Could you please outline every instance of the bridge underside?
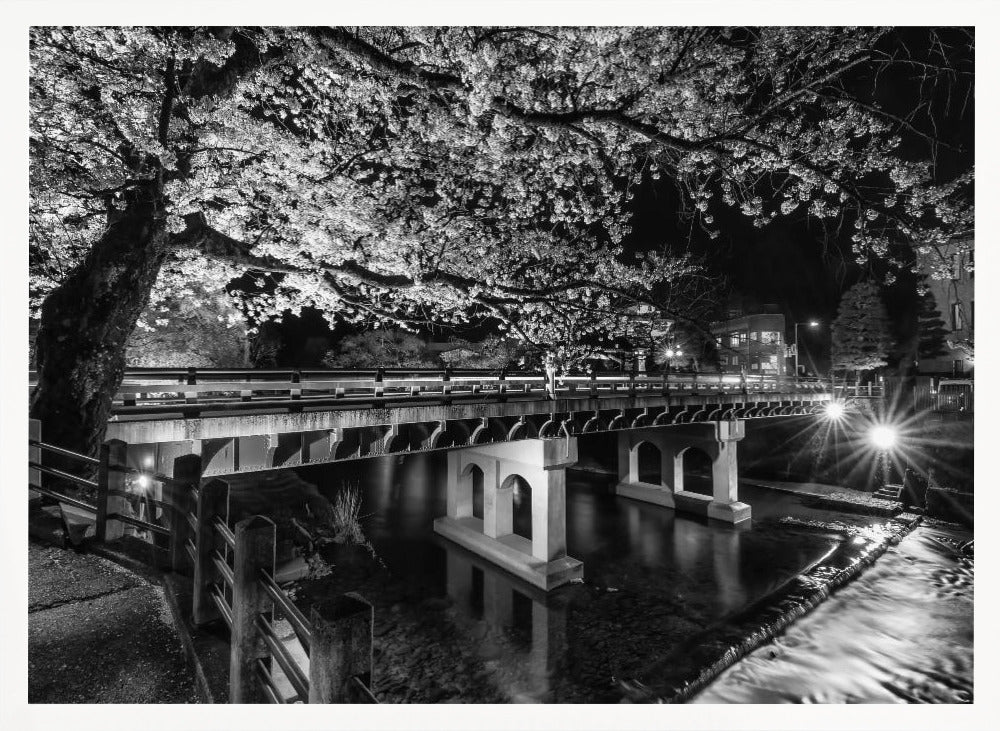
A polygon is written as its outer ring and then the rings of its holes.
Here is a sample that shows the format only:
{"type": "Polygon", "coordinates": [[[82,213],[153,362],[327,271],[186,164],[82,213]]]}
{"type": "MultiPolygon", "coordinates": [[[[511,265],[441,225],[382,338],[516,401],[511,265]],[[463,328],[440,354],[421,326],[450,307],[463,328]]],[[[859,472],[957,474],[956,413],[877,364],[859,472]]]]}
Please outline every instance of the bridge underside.
{"type": "Polygon", "coordinates": [[[201,454],[204,477],[430,450],[503,443],[521,440],[704,422],[816,413],[831,396],[822,393],[786,395],[777,394],[765,400],[742,401],[729,394],[672,397],[666,403],[661,396],[445,405],[311,411],[287,413],[109,422],[108,439],[120,439],[128,445],[129,466],[171,475],[174,458],[187,454],[201,454]]]}

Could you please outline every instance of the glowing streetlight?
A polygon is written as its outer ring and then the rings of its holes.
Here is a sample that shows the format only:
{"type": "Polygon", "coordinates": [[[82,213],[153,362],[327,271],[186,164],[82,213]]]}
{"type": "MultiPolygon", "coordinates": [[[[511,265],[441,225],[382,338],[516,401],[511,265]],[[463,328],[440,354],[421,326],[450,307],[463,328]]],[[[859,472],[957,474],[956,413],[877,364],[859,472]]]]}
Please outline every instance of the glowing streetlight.
{"type": "Polygon", "coordinates": [[[142,474],[138,476],[136,482],[137,486],[142,490],[148,489],[151,483],[150,479],[146,474],[142,474]]]}
{"type": "Polygon", "coordinates": [[[838,420],[844,416],[845,408],[842,403],[835,401],[830,401],[825,408],[825,413],[826,417],[832,420],[838,420]]]}
{"type": "Polygon", "coordinates": [[[870,439],[875,447],[884,452],[888,451],[896,444],[898,436],[897,432],[893,427],[886,425],[879,425],[872,428],[869,434],[870,439]]]}

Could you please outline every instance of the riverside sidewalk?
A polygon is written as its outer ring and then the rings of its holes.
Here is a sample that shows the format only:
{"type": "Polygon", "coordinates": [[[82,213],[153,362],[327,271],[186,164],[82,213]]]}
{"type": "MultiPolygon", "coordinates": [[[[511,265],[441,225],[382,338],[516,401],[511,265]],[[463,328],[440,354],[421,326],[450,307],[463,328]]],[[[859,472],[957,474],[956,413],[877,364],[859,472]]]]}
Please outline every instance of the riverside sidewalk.
{"type": "Polygon", "coordinates": [[[28,693],[30,703],[197,703],[198,699],[195,682],[161,587],[107,559],[29,541],[29,660],[28,693]]]}

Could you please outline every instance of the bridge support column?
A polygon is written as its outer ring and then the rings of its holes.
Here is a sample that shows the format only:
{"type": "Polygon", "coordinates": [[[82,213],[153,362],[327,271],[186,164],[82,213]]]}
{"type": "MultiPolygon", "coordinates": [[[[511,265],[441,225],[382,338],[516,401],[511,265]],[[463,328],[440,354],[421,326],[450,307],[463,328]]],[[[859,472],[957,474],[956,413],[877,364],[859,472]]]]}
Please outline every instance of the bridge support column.
{"type": "Polygon", "coordinates": [[[509,443],[488,444],[453,450],[448,453],[447,498],[447,515],[434,521],[434,531],[481,557],[544,590],[549,590],[582,576],[582,563],[566,554],[565,489],[565,468],[577,460],[577,445],[575,437],[554,439],[532,439],[509,443]],[[532,540],[513,534],[513,488],[518,476],[531,487],[532,540]],[[474,517],[472,509],[472,469],[478,467],[484,475],[484,520],[474,517]]]}
{"type": "Polygon", "coordinates": [[[672,426],[635,429],[618,432],[619,480],[615,494],[688,512],[735,524],[750,520],[751,506],[738,501],[738,477],[737,442],[745,435],[743,421],[716,421],[672,426]],[[683,454],[686,450],[693,447],[704,451],[712,459],[712,496],[684,490],[683,454]],[[655,446],[660,454],[661,473],[660,484],[645,483],[638,479],[638,448],[644,442],[655,446]]]}

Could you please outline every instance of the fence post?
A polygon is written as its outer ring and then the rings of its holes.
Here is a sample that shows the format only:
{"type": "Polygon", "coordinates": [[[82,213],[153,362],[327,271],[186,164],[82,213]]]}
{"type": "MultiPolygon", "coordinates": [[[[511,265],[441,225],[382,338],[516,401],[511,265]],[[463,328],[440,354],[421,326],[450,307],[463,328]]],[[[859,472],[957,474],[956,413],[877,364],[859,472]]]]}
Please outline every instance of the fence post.
{"type": "Polygon", "coordinates": [[[228,512],[228,483],[219,479],[214,479],[200,487],[197,502],[197,534],[195,538],[196,550],[193,575],[192,618],[195,625],[201,625],[219,617],[218,611],[210,595],[210,584],[216,577],[216,570],[211,556],[215,548],[215,530],[212,525],[215,518],[219,517],[226,520],[228,512]]]}
{"type": "MultiPolygon", "coordinates": [[[[42,442],[41,428],[41,424],[40,420],[34,419],[29,419],[29,440],[38,442],[42,442]]],[[[29,486],[42,486],[41,478],[42,476],[40,471],[33,468],[29,468],[29,486]]],[[[42,464],[41,450],[39,447],[29,446],[29,461],[42,464]]]]}
{"type": "Polygon", "coordinates": [[[186,546],[189,538],[193,538],[187,516],[195,505],[191,489],[199,486],[202,469],[202,458],[200,454],[187,454],[174,459],[172,475],[174,479],[183,481],[183,483],[168,482],[163,485],[163,493],[172,509],[170,517],[171,535],[171,567],[174,572],[184,573],[189,563],[186,546]]]}
{"type": "Polygon", "coordinates": [[[120,539],[124,532],[124,524],[112,518],[123,511],[125,503],[124,494],[126,487],[126,474],[124,470],[127,460],[127,444],[121,440],[111,439],[102,444],[100,450],[100,463],[98,471],[98,481],[97,509],[95,525],[95,540],[100,543],[120,539]]]}
{"type": "Polygon", "coordinates": [[[230,703],[264,703],[268,700],[256,677],[255,669],[258,659],[267,660],[270,656],[269,649],[256,625],[259,615],[271,609],[273,604],[258,577],[260,568],[274,571],[275,551],[275,523],[264,516],[253,516],[236,523],[233,577],[232,626],[230,660],[230,703]]]}
{"type": "Polygon", "coordinates": [[[309,703],[350,703],[352,678],[359,675],[370,689],[372,672],[373,606],[356,594],[348,594],[312,607],[310,615],[312,630],[309,679],[309,703]]]}

